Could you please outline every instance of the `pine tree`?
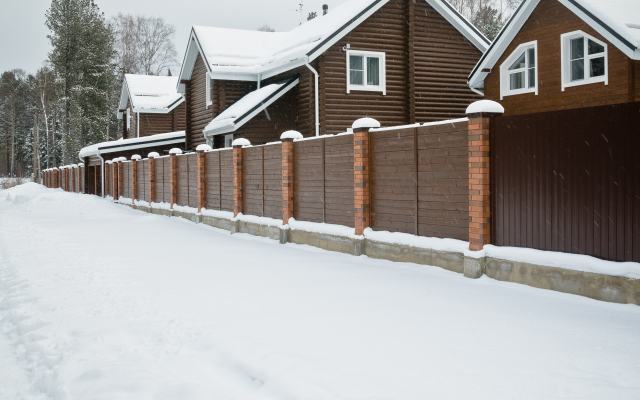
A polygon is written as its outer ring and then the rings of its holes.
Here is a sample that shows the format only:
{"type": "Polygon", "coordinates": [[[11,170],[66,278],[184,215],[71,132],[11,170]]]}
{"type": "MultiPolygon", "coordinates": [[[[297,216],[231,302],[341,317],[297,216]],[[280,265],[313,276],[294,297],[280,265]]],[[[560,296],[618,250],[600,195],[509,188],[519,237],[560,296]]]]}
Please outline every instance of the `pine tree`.
{"type": "Polygon", "coordinates": [[[91,0],[53,0],[46,14],[46,24],[52,34],[48,35],[53,50],[49,53],[49,61],[63,88],[62,98],[64,103],[63,124],[63,157],[66,165],[81,147],[104,139],[112,118],[111,104],[113,93],[113,82],[115,78],[115,67],[112,61],[114,54],[114,42],[112,30],[105,22],[104,15],[91,0]]]}

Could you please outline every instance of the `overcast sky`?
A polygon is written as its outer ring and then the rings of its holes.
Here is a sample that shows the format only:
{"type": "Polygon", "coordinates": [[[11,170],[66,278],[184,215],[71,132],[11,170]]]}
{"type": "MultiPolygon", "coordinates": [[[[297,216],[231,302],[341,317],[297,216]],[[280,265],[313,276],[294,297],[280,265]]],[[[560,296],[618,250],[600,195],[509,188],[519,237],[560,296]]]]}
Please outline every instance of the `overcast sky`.
{"type": "MultiPolygon", "coordinates": [[[[301,16],[295,10],[299,8],[299,3],[304,1],[303,11],[306,19],[308,12],[315,11],[320,15],[322,11],[322,4],[329,4],[329,11],[348,0],[165,0],[95,0],[107,18],[120,12],[162,17],[176,27],[175,43],[179,54],[179,62],[181,62],[192,25],[214,26],[253,30],[266,23],[278,31],[287,31],[299,24],[301,16]]],[[[23,68],[29,73],[33,73],[42,66],[49,50],[48,31],[45,25],[45,13],[49,6],[51,0],[2,0],[3,4],[0,14],[0,72],[16,68],[23,68]]]]}

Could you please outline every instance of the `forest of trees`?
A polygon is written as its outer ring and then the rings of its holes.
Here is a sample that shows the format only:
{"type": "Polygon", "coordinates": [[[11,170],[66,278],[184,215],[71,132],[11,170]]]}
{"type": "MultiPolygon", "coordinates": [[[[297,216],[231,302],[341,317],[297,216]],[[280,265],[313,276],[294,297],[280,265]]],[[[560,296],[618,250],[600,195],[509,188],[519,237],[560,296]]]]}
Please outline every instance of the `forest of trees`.
{"type": "Polygon", "coordinates": [[[76,155],[82,147],[99,142],[118,139],[122,127],[115,116],[124,73],[167,75],[177,63],[177,54],[173,41],[175,28],[160,18],[119,14],[108,21],[93,0],[53,0],[46,14],[46,24],[50,32],[48,36],[52,49],[40,69],[33,75],[19,68],[3,72],[0,78],[0,176],[38,177],[42,169],[79,162],[76,155]]]}

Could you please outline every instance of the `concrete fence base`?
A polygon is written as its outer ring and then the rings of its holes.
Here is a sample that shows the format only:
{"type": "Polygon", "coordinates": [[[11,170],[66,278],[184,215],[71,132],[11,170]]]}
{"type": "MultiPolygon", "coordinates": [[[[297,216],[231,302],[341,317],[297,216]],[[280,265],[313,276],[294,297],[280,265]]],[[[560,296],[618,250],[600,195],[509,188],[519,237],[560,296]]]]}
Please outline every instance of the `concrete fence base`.
{"type": "Polygon", "coordinates": [[[350,237],[332,234],[289,229],[250,222],[169,210],[153,208],[145,206],[127,205],[135,209],[160,215],[181,217],[197,223],[201,223],[233,233],[245,233],[277,240],[281,243],[305,244],[323,249],[357,256],[365,255],[371,258],[433,266],[460,273],[469,278],[479,278],[484,275],[497,280],[522,284],[537,288],[578,295],[609,302],[640,304],[640,280],[538,265],[489,257],[477,258],[467,257],[463,253],[442,251],[392,243],[370,240],[365,237],[350,237]]]}

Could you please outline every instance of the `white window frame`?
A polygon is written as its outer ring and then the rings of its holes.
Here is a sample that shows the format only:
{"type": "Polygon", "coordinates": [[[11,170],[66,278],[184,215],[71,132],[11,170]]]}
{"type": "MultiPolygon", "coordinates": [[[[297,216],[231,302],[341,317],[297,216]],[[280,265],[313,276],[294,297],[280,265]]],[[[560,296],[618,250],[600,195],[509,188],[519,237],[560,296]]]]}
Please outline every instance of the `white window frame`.
{"type": "Polygon", "coordinates": [[[212,84],[211,77],[209,72],[207,72],[206,75],[206,106],[207,108],[212,105],[212,84]]]}
{"type": "Polygon", "coordinates": [[[232,146],[232,145],[234,134],[226,134],[224,138],[225,138],[225,148],[231,148],[232,146]]]}
{"type": "Polygon", "coordinates": [[[126,127],[127,131],[131,129],[131,113],[130,108],[127,108],[126,111],[126,127]]]}
{"type": "Polygon", "coordinates": [[[386,95],[386,56],[384,52],[378,52],[355,50],[346,50],[346,68],[347,94],[353,91],[367,91],[382,92],[383,95],[386,95]],[[361,56],[365,57],[363,61],[364,74],[363,81],[363,85],[355,85],[350,83],[350,55],[361,56]],[[375,86],[366,84],[367,76],[367,69],[366,57],[375,57],[380,58],[380,85],[375,86]]]}
{"type": "Polygon", "coordinates": [[[537,40],[525,43],[518,46],[504,62],[500,65],[500,90],[501,100],[506,96],[517,95],[527,93],[534,93],[538,95],[539,80],[538,77],[539,70],[538,55],[537,40]],[[522,89],[510,90],[510,74],[515,73],[520,70],[510,71],[509,68],[523,52],[525,53],[525,67],[524,67],[526,87],[522,89]],[[534,63],[535,73],[535,87],[531,88],[529,87],[528,72],[528,50],[532,48],[534,49],[535,65],[534,63]]]}
{"type": "Polygon", "coordinates": [[[566,87],[570,87],[583,85],[602,82],[608,86],[608,47],[606,43],[580,30],[567,33],[561,35],[561,72],[562,92],[566,87]],[[584,59],[585,61],[584,66],[585,78],[577,81],[571,82],[570,69],[570,41],[580,37],[584,37],[584,59]],[[596,77],[588,77],[589,73],[589,59],[598,58],[604,56],[604,75],[596,77]],[[588,40],[591,40],[604,47],[604,53],[598,53],[595,55],[588,55],[588,40]]]}

